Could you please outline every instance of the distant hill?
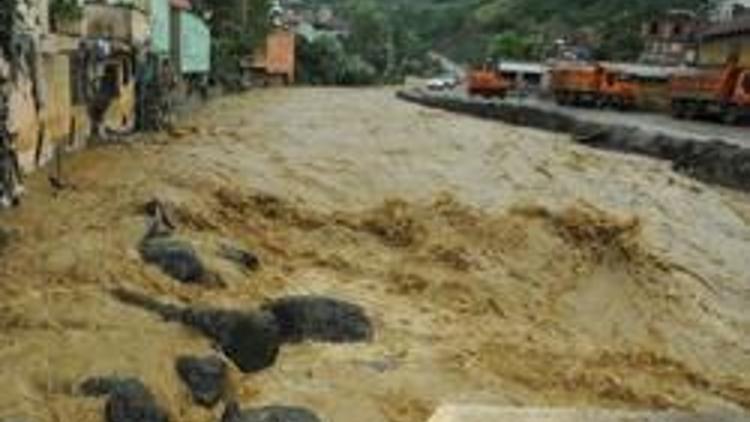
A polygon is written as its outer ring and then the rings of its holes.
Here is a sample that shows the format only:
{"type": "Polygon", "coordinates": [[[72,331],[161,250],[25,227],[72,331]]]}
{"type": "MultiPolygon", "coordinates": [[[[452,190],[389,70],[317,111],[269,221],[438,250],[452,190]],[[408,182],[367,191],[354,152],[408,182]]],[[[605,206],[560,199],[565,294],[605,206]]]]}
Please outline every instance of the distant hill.
{"type": "MultiPolygon", "coordinates": [[[[496,40],[541,45],[557,37],[574,33],[585,33],[595,40],[598,47],[596,53],[604,58],[623,59],[632,59],[640,49],[638,33],[642,21],[670,9],[687,9],[706,12],[709,0],[307,0],[307,4],[329,4],[340,10],[344,10],[352,4],[371,1],[399,25],[406,25],[423,44],[459,59],[477,58],[486,55],[496,40]]],[[[527,54],[538,54],[538,49],[519,50],[527,54]]]]}

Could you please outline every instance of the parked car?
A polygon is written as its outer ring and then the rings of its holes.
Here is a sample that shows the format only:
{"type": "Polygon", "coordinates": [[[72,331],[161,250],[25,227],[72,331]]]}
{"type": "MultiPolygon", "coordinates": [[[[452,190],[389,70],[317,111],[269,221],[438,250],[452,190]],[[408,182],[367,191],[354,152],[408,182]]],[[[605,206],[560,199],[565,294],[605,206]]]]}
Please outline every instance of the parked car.
{"type": "Polygon", "coordinates": [[[459,78],[453,75],[448,75],[430,79],[427,83],[428,89],[438,91],[442,90],[453,89],[457,87],[460,83],[459,78]]]}

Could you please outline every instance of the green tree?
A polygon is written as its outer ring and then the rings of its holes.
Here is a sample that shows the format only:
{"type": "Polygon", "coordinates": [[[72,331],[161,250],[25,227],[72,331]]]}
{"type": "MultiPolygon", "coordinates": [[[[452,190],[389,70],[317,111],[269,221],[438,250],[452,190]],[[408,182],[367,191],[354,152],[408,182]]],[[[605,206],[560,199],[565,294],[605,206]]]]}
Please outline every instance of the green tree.
{"type": "Polygon", "coordinates": [[[532,40],[527,36],[523,36],[515,32],[507,32],[496,35],[491,38],[488,48],[488,56],[503,59],[533,59],[535,46],[532,40]]]}
{"type": "Polygon", "coordinates": [[[264,41],[269,29],[270,24],[268,18],[270,7],[270,0],[201,0],[193,2],[200,13],[206,13],[211,16],[210,23],[212,34],[213,46],[212,50],[214,67],[213,72],[221,79],[239,79],[240,69],[239,63],[242,59],[250,57],[255,47],[264,41]]]}

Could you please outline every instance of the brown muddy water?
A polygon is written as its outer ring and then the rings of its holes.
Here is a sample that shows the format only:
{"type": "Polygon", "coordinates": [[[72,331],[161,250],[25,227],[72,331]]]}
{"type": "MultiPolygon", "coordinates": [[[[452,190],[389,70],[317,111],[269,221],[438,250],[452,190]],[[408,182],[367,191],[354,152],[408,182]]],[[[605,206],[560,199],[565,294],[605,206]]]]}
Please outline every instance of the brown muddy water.
{"type": "Polygon", "coordinates": [[[193,406],[173,367],[177,355],[211,353],[211,343],[191,331],[114,301],[108,291],[123,286],[169,302],[241,309],[257,307],[266,300],[290,294],[324,294],[362,305],[375,323],[375,340],[359,345],[304,344],[284,348],[276,366],[256,375],[231,371],[232,394],[246,407],[277,404],[308,406],[329,422],[425,422],[438,405],[448,402],[651,409],[750,408],[750,197],[697,183],[671,171],[664,162],[576,147],[563,136],[424,109],[396,100],[390,90],[293,89],[222,98],[182,122],[174,133],[136,138],[132,144],[95,148],[64,160],[64,176],[73,188],[54,193],[42,173],[33,176],[22,209],[1,216],[0,225],[12,235],[0,258],[0,417],[22,417],[29,421],[102,421],[102,400],[78,397],[76,387],[88,376],[117,374],[142,378],[177,422],[217,421],[222,407],[209,411],[193,406]],[[155,197],[172,205],[179,234],[193,243],[211,269],[221,275],[225,287],[182,286],[141,260],[136,247],[146,228],[141,206],[155,197]],[[245,273],[216,256],[220,245],[229,242],[256,251],[264,266],[258,273],[245,273]]]}

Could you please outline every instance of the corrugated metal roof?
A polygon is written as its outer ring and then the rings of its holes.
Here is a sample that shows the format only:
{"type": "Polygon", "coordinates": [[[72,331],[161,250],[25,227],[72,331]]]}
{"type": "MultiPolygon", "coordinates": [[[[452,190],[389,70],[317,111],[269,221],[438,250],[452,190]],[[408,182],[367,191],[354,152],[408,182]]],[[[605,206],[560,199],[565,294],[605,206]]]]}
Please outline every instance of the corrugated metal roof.
{"type": "Polygon", "coordinates": [[[545,72],[549,69],[545,64],[536,62],[505,61],[501,61],[499,64],[499,69],[502,71],[519,73],[540,74],[545,72]]]}
{"type": "Polygon", "coordinates": [[[722,37],[740,34],[746,34],[750,33],[750,16],[745,16],[712,26],[700,34],[702,39],[706,39],[722,37]]]}
{"type": "Polygon", "coordinates": [[[610,69],[630,75],[643,78],[664,79],[668,78],[680,68],[676,67],[647,65],[635,63],[602,62],[601,65],[606,68],[610,69]]]}

